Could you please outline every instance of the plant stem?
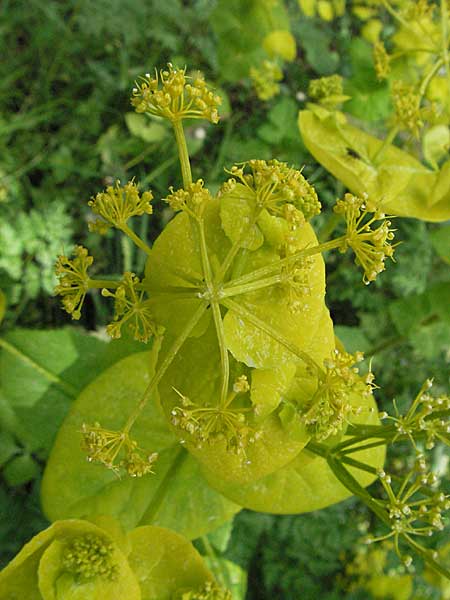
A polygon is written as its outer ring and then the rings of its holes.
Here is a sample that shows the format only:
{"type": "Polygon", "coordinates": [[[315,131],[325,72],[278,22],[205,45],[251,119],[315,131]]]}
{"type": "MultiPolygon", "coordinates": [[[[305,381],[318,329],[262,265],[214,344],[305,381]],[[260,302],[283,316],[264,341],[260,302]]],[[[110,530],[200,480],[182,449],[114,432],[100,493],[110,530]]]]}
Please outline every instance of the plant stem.
{"type": "Polygon", "coordinates": [[[425,94],[429,84],[432,79],[443,65],[444,61],[441,57],[433,66],[425,77],[420,86],[419,93],[420,101],[425,94]]]}
{"type": "Polygon", "coordinates": [[[223,569],[214,549],[206,535],[200,537],[205,550],[206,554],[210,560],[213,572],[216,576],[219,583],[223,588],[229,590],[230,588],[230,584],[228,576],[224,568],[223,569]]]}
{"type": "Polygon", "coordinates": [[[298,252],[278,261],[275,261],[265,267],[256,270],[236,279],[229,281],[228,285],[234,287],[240,285],[269,276],[277,272],[284,266],[303,258],[341,247],[347,238],[343,236],[330,241],[310,248],[306,248],[298,252]]]}
{"type": "Polygon", "coordinates": [[[151,249],[133,230],[125,223],[118,228],[124,233],[141,249],[148,255],[151,253],[151,249]]]}
{"type": "Polygon", "coordinates": [[[172,123],[174,130],[178,150],[184,189],[186,189],[192,182],[192,177],[189,156],[187,147],[186,140],[181,119],[173,119],[172,123]]]}
{"type": "Polygon", "coordinates": [[[262,279],[252,282],[236,286],[224,286],[224,287],[221,293],[221,298],[231,297],[255,291],[278,284],[282,281],[282,277],[279,275],[275,275],[266,279],[262,279]]]}
{"type": "Polygon", "coordinates": [[[142,397],[127,421],[123,430],[127,434],[147,403],[151,395],[169,367],[175,358],[178,352],[190,334],[205,312],[208,305],[206,302],[202,302],[186,325],[184,329],[172,345],[162,363],[148,385],[142,397]]]}
{"type": "Polygon", "coordinates": [[[389,145],[391,145],[399,131],[399,126],[394,126],[388,133],[386,137],[370,161],[373,163],[381,156],[389,145]]]}
{"type": "Polygon", "coordinates": [[[89,289],[101,289],[105,288],[112,289],[117,289],[121,282],[119,281],[115,281],[103,279],[88,279],[87,286],[88,284],[89,289]]]}

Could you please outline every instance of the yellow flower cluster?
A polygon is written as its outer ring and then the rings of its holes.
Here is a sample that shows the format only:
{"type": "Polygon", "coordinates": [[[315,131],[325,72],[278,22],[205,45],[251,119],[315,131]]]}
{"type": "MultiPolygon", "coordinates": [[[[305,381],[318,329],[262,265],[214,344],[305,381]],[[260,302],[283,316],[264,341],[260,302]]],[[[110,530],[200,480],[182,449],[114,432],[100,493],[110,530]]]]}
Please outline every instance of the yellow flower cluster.
{"type": "Polygon", "coordinates": [[[59,283],[55,288],[54,293],[61,296],[63,308],[71,315],[73,319],[78,320],[81,315],[81,309],[87,292],[89,288],[89,278],[87,271],[93,262],[93,257],[88,254],[88,250],[81,246],[76,246],[74,252],[76,257],[72,260],[63,255],[58,257],[55,267],[55,274],[59,279],[59,283]]]}
{"type": "Polygon", "coordinates": [[[394,81],[392,89],[392,95],[395,112],[395,120],[397,125],[402,128],[411,132],[418,139],[419,133],[424,124],[422,111],[420,107],[420,95],[415,91],[414,87],[402,81],[394,81]]]}
{"type": "Polygon", "coordinates": [[[132,477],[140,477],[149,473],[153,473],[153,466],[158,457],[158,453],[153,453],[146,455],[142,449],[138,447],[137,442],[131,439],[127,433],[123,431],[116,431],[104,429],[99,423],[95,423],[92,427],[83,423],[81,432],[83,437],[82,446],[83,450],[87,453],[87,460],[90,462],[98,462],[119,475],[122,469],[132,477]],[[119,459],[120,455],[124,457],[119,459]]]}
{"type": "Polygon", "coordinates": [[[114,292],[104,288],[101,294],[106,297],[112,297],[115,299],[114,312],[114,321],[107,326],[107,332],[112,338],[116,339],[121,337],[121,327],[126,324],[134,332],[134,339],[146,343],[152,335],[156,335],[159,331],[151,312],[149,300],[144,300],[145,294],[144,290],[138,288],[141,286],[139,278],[133,273],[125,271],[122,281],[114,292]]]}
{"type": "Polygon", "coordinates": [[[390,57],[386,50],[383,42],[377,41],[374,45],[373,50],[373,54],[374,66],[376,74],[378,79],[381,80],[387,79],[390,72],[390,57]]]}
{"type": "Polygon", "coordinates": [[[224,440],[228,451],[246,460],[246,449],[248,445],[254,443],[259,436],[249,425],[245,414],[250,409],[240,408],[230,408],[230,404],[236,395],[245,393],[250,389],[246,377],[240,377],[236,382],[225,406],[218,405],[210,407],[197,405],[174,388],[174,391],[181,397],[181,406],[175,406],[171,412],[171,422],[173,426],[186,432],[195,446],[200,448],[207,444],[211,445],[224,440]]]}
{"type": "Polygon", "coordinates": [[[64,569],[82,581],[88,581],[92,579],[99,578],[113,581],[117,579],[118,575],[118,566],[113,561],[113,557],[114,547],[111,541],[93,533],[81,536],[77,536],[65,545],[62,556],[62,565],[64,569]]]}
{"type": "Polygon", "coordinates": [[[140,195],[137,186],[133,181],[129,182],[122,187],[118,180],[114,186],[108,186],[104,192],[100,192],[92,199],[88,203],[94,212],[102,217],[106,222],[115,227],[121,228],[127,223],[128,219],[134,216],[140,216],[144,214],[152,214],[153,210],[151,203],[153,195],[149,190],[140,195]]]}
{"type": "Polygon", "coordinates": [[[324,77],[310,81],[308,91],[309,96],[314,100],[320,101],[332,96],[342,96],[343,92],[343,78],[339,75],[335,74],[330,76],[324,77]]]}
{"type": "Polygon", "coordinates": [[[232,595],[230,591],[219,587],[217,583],[209,581],[200,589],[195,591],[191,591],[185,592],[179,597],[179,600],[232,600],[232,595]]]}
{"type": "Polygon", "coordinates": [[[286,164],[273,159],[268,161],[260,160],[251,160],[240,165],[233,166],[229,172],[234,177],[227,181],[221,189],[221,193],[227,193],[233,189],[236,184],[236,179],[246,187],[254,198],[257,205],[266,209],[270,214],[294,220],[300,223],[304,220],[320,213],[321,206],[314,188],[304,177],[301,172],[290,167],[286,164]]]}
{"type": "Polygon", "coordinates": [[[251,67],[250,72],[250,78],[251,78],[257,95],[261,100],[266,101],[277,95],[280,91],[279,83],[283,77],[282,71],[276,62],[264,60],[260,67],[251,67]]]}
{"type": "Polygon", "coordinates": [[[204,186],[204,181],[200,179],[196,182],[192,183],[185,189],[180,189],[175,192],[172,186],[170,189],[170,194],[164,199],[175,212],[183,210],[194,215],[200,215],[211,198],[209,191],[204,186]]]}
{"type": "Polygon", "coordinates": [[[155,70],[155,77],[147,74],[135,83],[131,102],[137,113],[147,113],[174,121],[185,118],[204,118],[215,124],[219,121],[218,107],[221,103],[221,98],[209,89],[204,79],[201,75],[191,78],[186,75],[186,69],[178,69],[168,62],[167,69],[161,70],[159,74],[155,70]]]}
{"type": "Polygon", "coordinates": [[[318,387],[307,407],[303,412],[301,417],[311,434],[319,441],[341,432],[348,423],[351,416],[357,414],[360,409],[354,407],[351,401],[351,396],[371,396],[373,387],[373,375],[370,371],[364,378],[359,375],[358,367],[352,366],[363,359],[362,353],[350,354],[336,349],[331,359],[324,361],[325,372],[320,375],[318,387]]]}
{"type": "Polygon", "coordinates": [[[393,260],[394,246],[390,243],[394,237],[394,230],[390,229],[391,223],[369,200],[347,193],[343,200],[338,200],[334,208],[335,213],[342,215],[346,219],[347,229],[344,242],[340,249],[341,252],[345,252],[349,246],[356,255],[355,263],[361,266],[364,272],[363,281],[367,284],[376,279],[377,275],[385,269],[384,262],[387,256],[393,260]],[[372,229],[373,223],[379,220],[383,221],[378,227],[372,229]]]}

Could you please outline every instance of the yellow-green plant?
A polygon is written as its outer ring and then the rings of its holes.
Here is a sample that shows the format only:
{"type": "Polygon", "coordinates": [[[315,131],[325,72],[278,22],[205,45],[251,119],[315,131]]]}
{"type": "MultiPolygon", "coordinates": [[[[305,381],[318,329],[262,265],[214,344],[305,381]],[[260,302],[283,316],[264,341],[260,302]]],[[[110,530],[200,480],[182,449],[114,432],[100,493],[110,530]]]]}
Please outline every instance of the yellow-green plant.
{"type": "Polygon", "coordinates": [[[210,193],[201,178],[193,182],[182,120],[201,117],[217,123],[220,99],[202,79],[190,79],[185,71],[169,65],[163,72],[144,76],[133,89],[132,103],[137,111],[167,119],[173,127],[181,164],[182,187],[171,187],[164,199],[175,215],[151,247],[133,231],[130,219],[152,211],[152,192],[140,192],[135,182],[111,186],[91,199],[90,206],[100,218],[94,229],[117,228],[129,236],[148,257],[143,277],[127,272],[120,281],[90,277],[95,264],[86,249],[77,247],[74,258],[60,257],[57,264],[63,307],[77,320],[87,291],[101,288],[103,296],[114,297],[114,318],[106,331],[116,339],[129,327],[135,338],[147,344],[142,353],[131,355],[106,370],[80,393],[60,430],[44,474],[42,496],[44,511],[51,520],[90,518],[105,512],[118,519],[126,529],[154,525],[168,527],[192,539],[211,531],[243,507],[278,513],[298,513],[319,509],[356,494],[380,517],[393,538],[398,556],[409,565],[405,542],[442,574],[449,574],[415,538],[441,528],[442,520],[434,516],[448,508],[447,497],[434,494],[436,482],[419,459],[404,483],[391,482],[383,470],[386,445],[406,441],[448,442],[448,398],[432,399],[425,385],[405,416],[397,415],[381,424],[373,395],[374,377],[370,370],[360,374],[357,364],[363,360],[362,353],[348,354],[333,334],[333,326],[325,301],[325,267],[322,252],[353,252],[366,285],[381,273],[394,252],[392,224],[381,209],[377,198],[347,194],[336,202],[335,214],[345,222],[344,234],[319,244],[310,221],[322,208],[315,189],[298,170],[276,160],[252,160],[227,168],[228,178],[215,196],[210,193]],[[426,496],[427,515],[415,509],[400,510],[413,494],[426,496]],[[378,478],[386,488],[387,499],[374,499],[365,487],[378,478]]]}
{"type": "Polygon", "coordinates": [[[450,145],[449,112],[450,71],[449,52],[449,11],[445,0],[438,6],[425,0],[418,2],[404,0],[393,5],[387,0],[382,0],[376,10],[384,9],[392,18],[396,28],[394,34],[386,41],[376,40],[374,47],[374,65],[378,78],[388,80],[391,94],[392,111],[387,123],[387,134],[383,141],[354,124],[339,110],[338,102],[333,102],[334,91],[325,90],[319,99],[312,93],[319,83],[311,81],[310,96],[314,103],[300,113],[299,126],[305,144],[314,157],[346,185],[355,194],[367,193],[371,197],[377,197],[382,208],[391,214],[414,217],[430,221],[446,221],[450,216],[450,162],[448,155],[450,145]]]}

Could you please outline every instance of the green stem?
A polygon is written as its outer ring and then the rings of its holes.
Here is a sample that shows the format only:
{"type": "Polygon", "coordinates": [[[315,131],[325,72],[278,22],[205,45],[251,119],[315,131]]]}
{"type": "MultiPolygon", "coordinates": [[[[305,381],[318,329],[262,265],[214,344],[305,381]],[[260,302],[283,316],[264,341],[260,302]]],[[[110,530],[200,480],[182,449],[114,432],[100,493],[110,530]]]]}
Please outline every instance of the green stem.
{"type": "Polygon", "coordinates": [[[162,363],[145,390],[143,395],[139,402],[131,414],[126,423],[123,431],[127,434],[147,403],[151,395],[169,367],[175,358],[178,352],[207,309],[208,303],[202,302],[190,319],[181,333],[172,345],[162,363]]]}
{"type": "Polygon", "coordinates": [[[373,164],[384,152],[388,146],[392,144],[395,138],[399,131],[399,126],[394,126],[388,133],[386,137],[377,150],[371,160],[373,164]]]}
{"type": "Polygon", "coordinates": [[[275,261],[265,267],[253,271],[243,276],[228,282],[229,286],[236,287],[262,278],[273,274],[280,271],[281,268],[300,259],[341,247],[344,242],[345,244],[346,237],[343,236],[330,241],[310,248],[306,248],[298,252],[278,261],[275,261]]]}
{"type": "Polygon", "coordinates": [[[279,275],[274,275],[274,276],[264,279],[259,280],[236,286],[225,286],[221,292],[221,298],[231,297],[243,294],[252,292],[269,287],[270,287],[279,283],[282,281],[282,277],[279,275]]]}
{"type": "Polygon", "coordinates": [[[148,255],[151,253],[151,249],[133,230],[125,223],[118,228],[124,233],[141,249],[148,255]]]}
{"type": "Polygon", "coordinates": [[[230,585],[229,579],[225,569],[223,569],[214,549],[207,536],[201,536],[201,540],[205,550],[206,554],[210,560],[213,572],[220,585],[225,589],[229,590],[231,586],[230,585]]]}
{"type": "Polygon", "coordinates": [[[450,64],[448,44],[448,19],[449,17],[447,9],[447,0],[441,0],[440,6],[441,8],[441,26],[442,30],[443,50],[443,57],[447,78],[449,96],[450,98],[450,64]]]}
{"type": "Polygon", "coordinates": [[[91,279],[89,278],[87,282],[89,289],[101,289],[105,288],[112,289],[117,289],[121,282],[119,281],[115,281],[103,279],[91,279]]]}
{"type": "Polygon", "coordinates": [[[429,566],[437,572],[445,577],[450,580],[450,569],[442,565],[435,561],[431,554],[430,550],[424,548],[419,544],[414,541],[408,534],[404,534],[403,537],[406,542],[420,555],[427,564],[429,566]]]}
{"type": "Polygon", "coordinates": [[[22,362],[39,373],[50,382],[56,385],[69,397],[74,398],[78,396],[78,390],[74,387],[64,381],[59,377],[36,362],[16,347],[11,344],[4,339],[0,338],[0,347],[16,357],[22,362]]]}
{"type": "Polygon", "coordinates": [[[377,447],[384,445],[387,445],[389,441],[388,439],[383,439],[385,440],[380,440],[372,442],[358,446],[351,446],[346,448],[343,453],[344,455],[351,454],[355,452],[359,452],[365,450],[377,447]]]}
{"type": "Polygon", "coordinates": [[[430,82],[439,70],[444,64],[444,61],[441,57],[433,66],[422,82],[419,89],[419,103],[425,94],[427,89],[430,82]]]}
{"type": "Polygon", "coordinates": [[[192,177],[189,156],[186,140],[181,119],[173,119],[172,123],[174,130],[178,150],[184,189],[186,189],[192,182],[192,177]]]}
{"type": "Polygon", "coordinates": [[[220,301],[223,305],[251,323],[255,327],[270,337],[288,350],[295,356],[304,362],[313,369],[313,372],[321,373],[321,369],[309,355],[299,349],[276,330],[268,325],[242,306],[229,299],[221,300],[220,301]]]}

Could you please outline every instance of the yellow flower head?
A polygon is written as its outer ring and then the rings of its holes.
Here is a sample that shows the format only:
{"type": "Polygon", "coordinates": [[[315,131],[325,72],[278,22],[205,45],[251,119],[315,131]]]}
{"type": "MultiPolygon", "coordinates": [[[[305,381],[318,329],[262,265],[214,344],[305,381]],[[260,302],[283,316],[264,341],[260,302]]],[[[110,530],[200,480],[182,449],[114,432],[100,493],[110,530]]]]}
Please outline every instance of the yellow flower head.
{"type": "Polygon", "coordinates": [[[260,67],[251,67],[250,72],[250,78],[251,78],[257,95],[261,100],[265,101],[270,99],[278,94],[280,90],[279,82],[283,79],[283,75],[282,71],[276,62],[264,60],[260,67]]]}
{"type": "Polygon", "coordinates": [[[111,297],[115,298],[114,315],[114,321],[107,326],[107,332],[113,338],[121,338],[121,327],[126,324],[134,333],[134,339],[146,343],[151,336],[159,334],[159,329],[154,320],[151,312],[149,300],[144,300],[145,294],[144,289],[140,289],[141,285],[139,278],[133,273],[129,272],[125,272],[121,283],[113,293],[107,289],[102,289],[102,296],[111,297]]]}
{"type": "Polygon", "coordinates": [[[194,215],[201,215],[205,207],[211,199],[211,196],[209,192],[204,186],[204,181],[200,179],[196,182],[192,183],[185,189],[180,189],[175,192],[172,186],[170,189],[170,194],[164,199],[175,212],[183,210],[194,215]]]}
{"type": "Polygon", "coordinates": [[[335,74],[335,75],[324,77],[310,81],[308,89],[308,96],[314,101],[324,105],[326,107],[332,108],[349,98],[344,96],[343,83],[343,78],[339,75],[335,74]]]}
{"type": "Polygon", "coordinates": [[[246,187],[258,206],[265,208],[272,215],[286,218],[289,221],[296,221],[298,225],[305,219],[309,219],[313,216],[320,213],[321,206],[314,188],[304,177],[301,172],[290,167],[285,163],[280,162],[274,159],[269,161],[259,160],[251,160],[240,165],[233,166],[229,172],[233,177],[227,181],[221,189],[221,193],[227,193],[233,189],[237,180],[246,187]]]}
{"type": "Polygon", "coordinates": [[[82,581],[88,581],[92,579],[99,578],[113,581],[117,579],[118,573],[118,566],[113,561],[113,557],[114,547],[111,541],[93,533],[83,535],[72,538],[64,547],[62,558],[62,564],[64,569],[82,581]]]}
{"type": "Polygon", "coordinates": [[[128,433],[123,431],[108,430],[102,427],[98,422],[91,426],[83,423],[81,431],[83,437],[82,444],[82,448],[86,453],[88,462],[97,462],[119,475],[122,470],[132,477],[140,477],[149,473],[153,473],[153,466],[158,457],[157,453],[146,454],[142,449],[138,447],[137,442],[131,439],[128,433]]]}
{"type": "MultiPolygon", "coordinates": [[[[126,225],[128,219],[134,216],[140,216],[144,214],[152,214],[153,210],[151,203],[153,195],[150,191],[144,192],[141,196],[135,183],[132,180],[123,186],[117,181],[114,186],[108,186],[104,192],[99,193],[93,198],[88,203],[94,212],[102,217],[106,222],[115,227],[120,228],[126,225]]],[[[94,226],[97,231],[98,224],[94,226]]]]}
{"type": "Polygon", "coordinates": [[[387,78],[390,72],[390,57],[386,50],[383,42],[377,41],[374,45],[373,50],[374,66],[378,80],[382,80],[387,78]]]}
{"type": "Polygon", "coordinates": [[[343,200],[338,200],[334,208],[335,212],[345,218],[347,226],[345,241],[340,249],[344,253],[349,246],[357,256],[355,262],[363,268],[364,272],[363,281],[367,284],[375,280],[377,275],[385,269],[384,262],[387,256],[393,260],[394,246],[390,243],[394,237],[394,231],[390,228],[391,222],[369,201],[347,193],[343,200]],[[372,230],[373,223],[378,220],[382,223],[372,230]]]}
{"type": "Polygon", "coordinates": [[[203,77],[199,75],[193,78],[186,75],[186,69],[177,69],[169,62],[167,68],[159,72],[155,71],[155,77],[147,74],[136,83],[132,95],[131,102],[137,113],[147,113],[174,121],[185,118],[204,118],[215,124],[219,121],[218,107],[221,103],[221,98],[209,89],[203,77]]]}
{"type": "Polygon", "coordinates": [[[202,588],[196,590],[184,592],[179,598],[179,600],[232,600],[232,595],[230,591],[224,589],[219,587],[217,583],[211,581],[207,581],[202,588]]]}
{"type": "Polygon", "coordinates": [[[351,395],[367,396],[372,394],[373,384],[373,376],[371,372],[364,378],[360,376],[357,368],[352,366],[363,359],[362,353],[351,354],[335,350],[333,356],[324,362],[325,372],[320,374],[318,387],[311,400],[302,415],[302,419],[313,436],[319,440],[323,440],[333,435],[340,433],[349,422],[349,418],[353,415],[358,414],[358,409],[351,403],[351,395]]]}
{"type": "Polygon", "coordinates": [[[423,113],[420,107],[420,96],[415,90],[413,86],[401,81],[395,81],[392,90],[392,94],[395,111],[395,120],[398,126],[413,133],[418,139],[420,129],[424,126],[423,117],[423,113]]]}
{"type": "Polygon", "coordinates": [[[76,257],[72,260],[65,256],[59,256],[55,268],[56,275],[59,279],[59,283],[55,288],[54,293],[61,296],[63,308],[72,315],[72,319],[78,320],[81,315],[81,309],[87,292],[89,288],[89,278],[87,271],[93,262],[93,257],[88,254],[88,250],[81,246],[76,246],[74,252],[76,257]]]}

